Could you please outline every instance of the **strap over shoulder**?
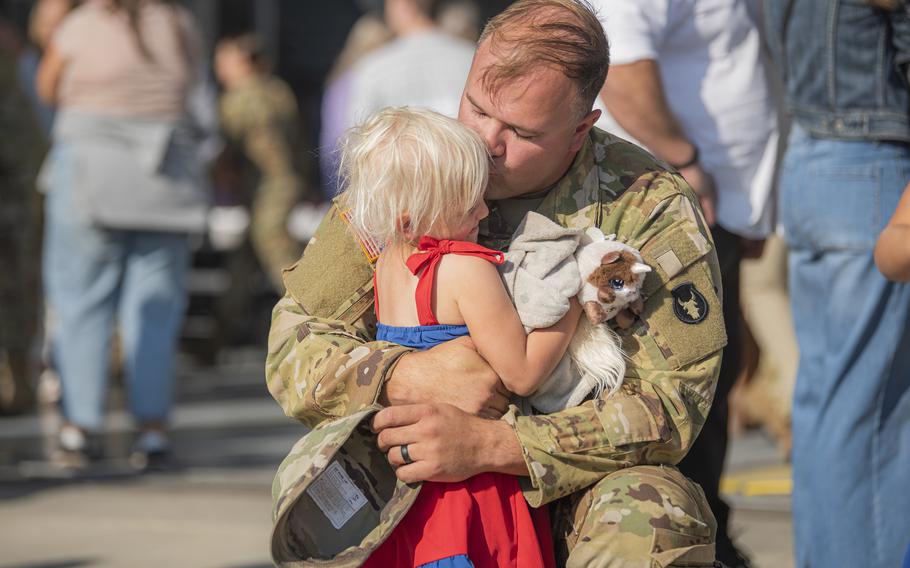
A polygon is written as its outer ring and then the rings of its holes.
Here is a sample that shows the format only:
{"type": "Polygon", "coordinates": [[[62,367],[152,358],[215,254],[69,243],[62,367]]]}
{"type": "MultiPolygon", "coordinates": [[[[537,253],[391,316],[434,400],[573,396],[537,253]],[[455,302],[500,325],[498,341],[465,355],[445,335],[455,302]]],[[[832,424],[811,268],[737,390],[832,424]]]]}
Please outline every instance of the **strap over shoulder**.
{"type": "Polygon", "coordinates": [[[406,264],[410,271],[419,277],[415,298],[420,325],[438,325],[438,321],[432,311],[432,294],[435,278],[436,270],[441,259],[445,254],[455,254],[482,258],[498,266],[504,262],[504,254],[472,242],[451,240],[438,240],[432,237],[423,236],[418,243],[418,252],[413,254],[407,259],[406,264]]]}

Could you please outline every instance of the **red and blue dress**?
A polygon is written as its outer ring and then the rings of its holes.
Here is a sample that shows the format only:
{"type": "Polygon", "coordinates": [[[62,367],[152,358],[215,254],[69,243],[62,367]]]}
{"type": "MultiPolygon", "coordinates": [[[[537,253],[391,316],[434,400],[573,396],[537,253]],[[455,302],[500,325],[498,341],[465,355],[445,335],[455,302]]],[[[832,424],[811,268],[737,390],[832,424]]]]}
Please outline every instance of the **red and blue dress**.
{"type": "MultiPolygon", "coordinates": [[[[385,542],[377,548],[364,565],[368,568],[409,567],[454,568],[551,568],[555,566],[549,519],[546,508],[532,509],[524,499],[516,476],[490,472],[476,475],[464,481],[451,483],[424,482],[418,497],[407,514],[385,542]]],[[[427,349],[445,341],[468,335],[467,325],[440,325],[432,311],[432,291],[437,265],[444,254],[457,254],[482,258],[499,265],[504,261],[502,253],[465,241],[438,240],[423,236],[418,245],[419,252],[408,257],[407,266],[419,278],[416,293],[419,326],[403,327],[378,324],[377,339],[420,349],[427,349]]],[[[380,319],[377,293],[376,316],[380,319]]]]}

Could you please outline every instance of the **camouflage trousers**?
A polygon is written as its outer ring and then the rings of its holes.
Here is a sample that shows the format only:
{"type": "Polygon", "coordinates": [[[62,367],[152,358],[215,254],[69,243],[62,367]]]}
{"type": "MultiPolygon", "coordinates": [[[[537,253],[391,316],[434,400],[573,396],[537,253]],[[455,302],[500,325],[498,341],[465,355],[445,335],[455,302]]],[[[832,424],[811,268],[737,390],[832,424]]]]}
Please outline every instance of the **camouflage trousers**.
{"type": "Polygon", "coordinates": [[[701,488],[681,474],[674,466],[635,466],[612,473],[588,490],[558,501],[554,509],[554,540],[556,545],[557,565],[572,568],[586,567],[629,568],[715,567],[715,545],[716,523],[701,488]]]}

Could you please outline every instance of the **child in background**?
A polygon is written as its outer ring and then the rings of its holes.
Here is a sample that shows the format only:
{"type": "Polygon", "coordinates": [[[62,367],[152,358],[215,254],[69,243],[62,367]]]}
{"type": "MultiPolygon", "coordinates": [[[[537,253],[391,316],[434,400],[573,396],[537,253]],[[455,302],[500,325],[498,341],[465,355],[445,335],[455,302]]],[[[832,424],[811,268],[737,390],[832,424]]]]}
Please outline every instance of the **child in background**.
{"type": "Polygon", "coordinates": [[[288,85],[266,71],[262,46],[254,36],[247,34],[219,40],[215,53],[215,73],[226,90],[220,102],[220,115],[223,127],[230,141],[237,145],[252,165],[258,170],[259,182],[253,194],[250,224],[250,238],[253,249],[276,290],[283,293],[282,270],[298,260],[302,246],[288,232],[288,217],[300,198],[302,183],[297,167],[299,136],[298,111],[295,97],[288,85]]]}
{"type": "Polygon", "coordinates": [[[892,281],[905,282],[910,281],[910,184],[907,184],[897,208],[887,226],[880,235],[876,245],[874,253],[876,265],[885,277],[892,281]]]}
{"type": "MultiPolygon", "coordinates": [[[[466,334],[513,394],[530,395],[549,376],[564,353],[578,323],[581,308],[574,298],[568,313],[556,325],[526,334],[495,267],[503,262],[503,254],[477,245],[478,224],[489,213],[482,197],[487,184],[490,158],[481,139],[463,124],[433,112],[407,109],[384,109],[350,132],[342,151],[341,172],[345,191],[340,202],[361,240],[365,237],[384,244],[374,273],[377,338],[422,350],[466,334]]],[[[486,472],[459,483],[425,482],[415,504],[392,534],[372,555],[364,566],[539,567],[555,565],[546,509],[531,510],[520,491],[517,476],[486,472]]],[[[420,446],[392,448],[391,452],[402,452],[403,468],[420,460],[420,446]]]]}

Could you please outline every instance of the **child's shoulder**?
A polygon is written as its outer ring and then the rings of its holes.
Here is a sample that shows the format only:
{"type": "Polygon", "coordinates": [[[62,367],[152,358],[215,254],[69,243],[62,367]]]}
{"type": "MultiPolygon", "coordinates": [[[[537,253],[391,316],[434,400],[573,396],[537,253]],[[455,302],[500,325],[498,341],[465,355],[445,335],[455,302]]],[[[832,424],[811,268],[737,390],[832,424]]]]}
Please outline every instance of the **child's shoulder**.
{"type": "Polygon", "coordinates": [[[443,256],[440,260],[437,271],[440,279],[456,278],[465,280],[487,276],[494,276],[498,279],[498,272],[495,264],[486,258],[475,256],[451,253],[443,256]]]}

